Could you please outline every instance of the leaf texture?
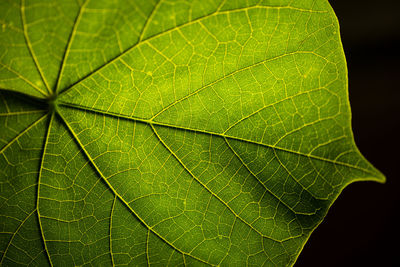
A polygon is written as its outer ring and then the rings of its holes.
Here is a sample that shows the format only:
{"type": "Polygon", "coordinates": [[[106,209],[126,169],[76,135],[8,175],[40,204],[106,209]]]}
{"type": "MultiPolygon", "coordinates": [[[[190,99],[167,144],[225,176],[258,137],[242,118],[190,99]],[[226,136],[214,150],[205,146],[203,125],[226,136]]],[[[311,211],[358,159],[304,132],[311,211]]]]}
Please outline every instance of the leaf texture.
{"type": "Polygon", "coordinates": [[[362,157],[353,140],[347,88],[347,70],[339,35],[339,26],[333,11],[326,0],[237,0],[233,1],[195,0],[113,0],[65,0],[2,0],[0,5],[0,260],[2,265],[70,266],[75,265],[184,266],[293,266],[306,241],[345,186],[357,180],[385,181],[384,176],[362,157]]]}

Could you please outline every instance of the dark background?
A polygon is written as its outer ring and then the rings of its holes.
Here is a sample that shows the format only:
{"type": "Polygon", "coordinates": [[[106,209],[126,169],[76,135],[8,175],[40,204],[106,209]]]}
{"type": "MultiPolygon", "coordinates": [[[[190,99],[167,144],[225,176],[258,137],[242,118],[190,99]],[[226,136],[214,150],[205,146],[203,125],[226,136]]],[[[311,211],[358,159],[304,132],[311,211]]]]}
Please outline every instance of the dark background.
{"type": "Polygon", "coordinates": [[[362,182],[352,184],[344,190],[330,210],[324,222],[314,231],[294,267],[312,266],[342,266],[400,266],[400,215],[400,148],[399,144],[400,106],[400,0],[329,0],[339,20],[343,44],[348,64],[350,101],[353,115],[352,123],[356,142],[363,155],[387,176],[386,185],[372,182],[362,182]]]}

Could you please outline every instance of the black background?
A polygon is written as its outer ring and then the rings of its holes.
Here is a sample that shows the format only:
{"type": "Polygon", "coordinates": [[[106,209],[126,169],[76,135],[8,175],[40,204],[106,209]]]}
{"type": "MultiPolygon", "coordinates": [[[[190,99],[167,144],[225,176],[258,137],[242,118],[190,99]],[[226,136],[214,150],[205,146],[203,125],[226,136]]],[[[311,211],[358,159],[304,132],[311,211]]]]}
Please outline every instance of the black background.
{"type": "Polygon", "coordinates": [[[363,155],[387,176],[386,185],[372,182],[362,182],[352,184],[344,190],[330,210],[323,223],[314,231],[294,267],[312,266],[400,266],[400,167],[400,148],[399,144],[400,106],[400,0],[329,0],[340,22],[342,40],[348,64],[350,101],[353,115],[352,123],[356,142],[363,155]]]}

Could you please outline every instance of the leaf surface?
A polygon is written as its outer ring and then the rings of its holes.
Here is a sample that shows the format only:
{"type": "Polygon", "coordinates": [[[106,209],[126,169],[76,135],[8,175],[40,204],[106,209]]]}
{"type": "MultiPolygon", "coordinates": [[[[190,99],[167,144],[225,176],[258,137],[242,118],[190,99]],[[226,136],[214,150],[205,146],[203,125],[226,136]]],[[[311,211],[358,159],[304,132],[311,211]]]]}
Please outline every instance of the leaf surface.
{"type": "Polygon", "coordinates": [[[0,258],[3,265],[117,265],[202,266],[210,265],[233,266],[292,266],[306,241],[345,186],[357,180],[384,181],[384,176],[362,157],[354,142],[350,124],[351,116],[348,98],[346,64],[340,40],[338,22],[327,0],[211,1],[91,1],[5,0],[0,2],[0,128],[0,258]]]}

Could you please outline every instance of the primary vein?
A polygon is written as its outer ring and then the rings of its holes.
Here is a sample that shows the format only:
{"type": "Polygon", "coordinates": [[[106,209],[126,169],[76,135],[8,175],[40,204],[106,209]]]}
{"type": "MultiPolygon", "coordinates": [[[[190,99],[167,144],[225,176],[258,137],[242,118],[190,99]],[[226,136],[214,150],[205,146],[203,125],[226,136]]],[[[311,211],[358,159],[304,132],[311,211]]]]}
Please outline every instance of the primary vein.
{"type": "Polygon", "coordinates": [[[167,244],[175,250],[182,254],[185,254],[195,259],[204,263],[209,264],[203,260],[187,253],[182,251],[160,235],[158,232],[145,222],[129,204],[115,189],[111,184],[106,178],[97,165],[92,157],[78,137],[77,135],[67,121],[59,111],[58,114],[64,124],[79,146],[82,150],[84,154],[88,159],[98,174],[117,198],[129,209],[142,224],[167,244]]]}
{"type": "Polygon", "coordinates": [[[101,110],[64,102],[60,102],[58,105],[72,108],[96,113],[106,115],[113,117],[121,118],[144,123],[151,125],[155,125],[174,129],[183,130],[217,136],[224,137],[235,140],[254,144],[259,145],[278,150],[302,156],[313,159],[322,161],[355,169],[359,170],[372,175],[376,175],[376,174],[367,169],[344,162],[339,161],[320,157],[315,155],[310,154],[306,154],[299,151],[296,151],[274,145],[271,145],[260,142],[235,136],[228,135],[223,133],[202,130],[200,129],[190,128],[154,121],[148,119],[136,117],[129,116],[101,110]]]}
{"type": "Polygon", "coordinates": [[[24,38],[30,54],[38,71],[41,78],[49,94],[52,94],[52,90],[48,84],[48,83],[41,68],[31,43],[28,32],[26,18],[25,9],[26,5],[25,4],[25,0],[21,0],[21,15],[23,28],[24,34],[24,38]]]}
{"type": "MultiPolygon", "coordinates": [[[[278,7],[270,6],[251,6],[253,7],[239,8],[222,11],[217,10],[204,15],[192,20],[160,32],[153,35],[147,38],[144,38],[135,43],[131,46],[121,53],[117,55],[104,64],[96,68],[91,72],[85,75],[77,81],[67,88],[61,89],[60,94],[64,94],[65,93],[78,84],[82,82],[118,60],[140,45],[151,41],[152,40],[165,35],[172,32],[180,29],[186,26],[188,26],[213,16],[221,14],[228,14],[232,12],[239,11],[244,11],[252,9],[288,9],[295,10],[303,12],[310,12],[311,10],[302,9],[285,6],[276,6],[278,7]]],[[[142,29],[141,37],[145,29],[142,29]]],[[[326,13],[325,10],[321,12],[326,13]]],[[[154,15],[154,9],[152,13],[154,15]]]]}

